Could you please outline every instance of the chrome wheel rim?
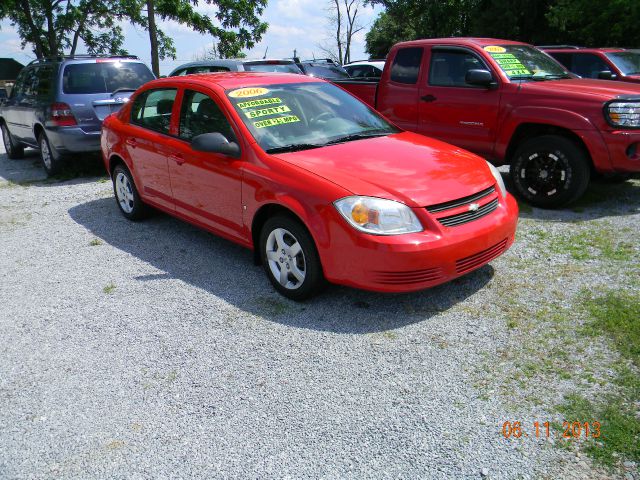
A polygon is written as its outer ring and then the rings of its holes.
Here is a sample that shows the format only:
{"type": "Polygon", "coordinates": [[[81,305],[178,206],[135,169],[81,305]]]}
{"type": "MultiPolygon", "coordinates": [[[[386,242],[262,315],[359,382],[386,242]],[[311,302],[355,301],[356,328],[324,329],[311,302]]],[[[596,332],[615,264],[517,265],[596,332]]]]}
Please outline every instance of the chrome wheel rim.
{"type": "Polygon", "coordinates": [[[40,143],[41,157],[43,161],[43,162],[48,169],[50,169],[52,165],[51,153],[47,142],[45,138],[43,137],[40,143]]]}
{"type": "Polygon", "coordinates": [[[7,127],[3,125],[2,127],[2,131],[3,141],[5,148],[6,152],[10,152],[8,151],[11,150],[11,141],[7,127]]]}
{"type": "Polygon", "coordinates": [[[280,285],[289,290],[294,290],[300,287],[303,283],[306,277],[306,263],[303,250],[300,244],[293,234],[284,228],[276,228],[269,234],[266,244],[266,254],[268,265],[273,276],[277,280],[280,285]]]}
{"type": "Polygon", "coordinates": [[[115,182],[115,190],[118,202],[122,210],[126,213],[131,213],[134,208],[134,198],[132,186],[126,174],[119,172],[116,177],[115,182]]]}

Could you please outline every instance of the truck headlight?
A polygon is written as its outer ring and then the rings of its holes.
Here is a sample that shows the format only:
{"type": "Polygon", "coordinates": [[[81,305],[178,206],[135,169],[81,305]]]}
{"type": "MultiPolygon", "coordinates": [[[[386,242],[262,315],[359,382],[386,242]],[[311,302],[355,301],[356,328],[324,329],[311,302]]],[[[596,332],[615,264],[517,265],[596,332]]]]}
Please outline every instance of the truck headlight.
{"type": "Polygon", "coordinates": [[[506,198],[507,192],[501,173],[499,171],[494,165],[487,161],[487,164],[496,181],[499,190],[503,197],[504,198],[506,198]]]}
{"type": "Polygon", "coordinates": [[[631,101],[615,100],[606,104],[605,110],[605,114],[608,121],[612,126],[630,128],[640,128],[640,101],[631,101]]]}
{"type": "Polygon", "coordinates": [[[349,196],[333,202],[335,206],[340,213],[353,227],[362,232],[379,235],[394,235],[419,232],[423,230],[422,225],[412,210],[404,204],[391,200],[362,196],[349,196]]]}

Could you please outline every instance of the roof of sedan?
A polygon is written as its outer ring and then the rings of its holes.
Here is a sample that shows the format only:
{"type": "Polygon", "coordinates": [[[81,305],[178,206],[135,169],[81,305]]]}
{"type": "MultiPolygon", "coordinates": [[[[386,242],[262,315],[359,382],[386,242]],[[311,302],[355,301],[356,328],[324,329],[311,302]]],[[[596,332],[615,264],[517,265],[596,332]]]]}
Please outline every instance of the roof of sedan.
{"type": "Polygon", "coordinates": [[[437,38],[423,39],[404,42],[400,44],[404,46],[409,45],[432,44],[449,45],[447,44],[457,45],[464,44],[481,46],[481,47],[493,45],[529,45],[522,42],[491,38],[465,37],[449,37],[447,38],[437,38]]]}
{"type": "Polygon", "coordinates": [[[193,74],[185,76],[169,77],[158,79],[151,82],[147,85],[160,87],[169,84],[197,84],[205,86],[217,85],[223,89],[257,86],[288,83],[306,83],[321,82],[324,80],[299,74],[267,72],[217,72],[215,73],[207,73],[193,74]]]}

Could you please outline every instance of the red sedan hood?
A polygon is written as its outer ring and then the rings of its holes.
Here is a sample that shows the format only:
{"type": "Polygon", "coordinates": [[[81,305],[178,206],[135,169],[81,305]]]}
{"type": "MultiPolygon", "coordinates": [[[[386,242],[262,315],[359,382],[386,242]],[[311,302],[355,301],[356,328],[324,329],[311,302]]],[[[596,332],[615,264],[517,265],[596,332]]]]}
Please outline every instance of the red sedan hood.
{"type": "Polygon", "coordinates": [[[412,207],[423,207],[452,200],[473,194],[494,184],[495,180],[484,160],[469,152],[440,141],[408,132],[382,137],[358,140],[315,149],[276,155],[279,159],[308,170],[356,194],[398,200],[412,207]]]}

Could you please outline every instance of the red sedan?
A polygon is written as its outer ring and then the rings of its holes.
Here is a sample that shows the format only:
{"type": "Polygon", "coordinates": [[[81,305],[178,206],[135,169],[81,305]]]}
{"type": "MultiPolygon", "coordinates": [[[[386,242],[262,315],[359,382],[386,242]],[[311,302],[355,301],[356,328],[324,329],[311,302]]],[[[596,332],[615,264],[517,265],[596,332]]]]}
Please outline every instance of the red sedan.
{"type": "Polygon", "coordinates": [[[227,73],[165,78],[144,84],[121,111],[104,120],[101,142],[105,165],[112,178],[117,203],[124,216],[134,221],[143,217],[150,205],[254,250],[254,260],[262,263],[270,281],[281,294],[298,301],[318,292],[327,281],[375,291],[402,292],[418,290],[440,284],[480,267],[506,251],[514,240],[518,211],[514,198],[506,191],[499,172],[482,158],[445,143],[401,130],[341,88],[318,79],[287,74],[227,73]]]}

